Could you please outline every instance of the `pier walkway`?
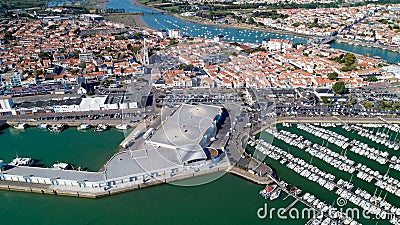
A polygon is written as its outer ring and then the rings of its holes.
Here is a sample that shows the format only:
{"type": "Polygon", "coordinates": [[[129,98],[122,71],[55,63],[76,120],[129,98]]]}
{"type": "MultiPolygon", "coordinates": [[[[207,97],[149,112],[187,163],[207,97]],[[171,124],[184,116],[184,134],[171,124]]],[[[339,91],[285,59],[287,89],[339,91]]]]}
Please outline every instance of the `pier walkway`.
{"type": "Polygon", "coordinates": [[[324,215],[325,217],[329,217],[330,219],[334,219],[336,220],[338,218],[333,218],[333,216],[328,213],[326,213],[324,214],[321,209],[319,209],[315,206],[313,206],[313,205],[302,198],[301,197],[291,193],[290,192],[288,189],[281,185],[281,183],[277,180],[271,176],[268,177],[279,186],[277,187],[282,189],[281,190],[287,193],[287,195],[292,197],[295,198],[295,201],[290,204],[285,210],[285,213],[295,206],[294,205],[300,202],[308,207],[310,210],[308,215],[311,222],[319,215],[324,215]]]}
{"type": "Polygon", "coordinates": [[[295,199],[286,209],[285,207],[284,213],[285,213],[291,209],[293,207],[294,207],[295,204],[298,203],[299,199],[295,199]]]}

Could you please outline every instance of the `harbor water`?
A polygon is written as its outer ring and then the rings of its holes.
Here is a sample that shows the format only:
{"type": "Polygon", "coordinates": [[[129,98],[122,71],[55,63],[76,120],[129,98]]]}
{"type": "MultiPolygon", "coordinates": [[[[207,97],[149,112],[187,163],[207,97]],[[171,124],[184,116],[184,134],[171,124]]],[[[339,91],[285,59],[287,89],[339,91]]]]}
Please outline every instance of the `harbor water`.
{"type": "Polygon", "coordinates": [[[98,171],[101,166],[116,152],[118,146],[124,138],[124,132],[113,128],[103,132],[94,132],[93,129],[82,131],[78,131],[75,127],[71,127],[58,134],[52,133],[45,129],[43,130],[33,127],[28,128],[24,130],[18,130],[11,127],[0,131],[0,140],[3,146],[0,150],[0,159],[7,163],[17,156],[22,157],[29,157],[38,161],[37,164],[46,167],[50,167],[55,163],[60,162],[64,162],[72,164],[76,167],[86,168],[90,171],[98,171]]]}
{"type": "MultiPolygon", "coordinates": [[[[294,43],[306,43],[308,39],[292,35],[280,34],[269,32],[258,31],[242,29],[218,27],[219,26],[204,25],[185,21],[168,14],[160,14],[152,9],[134,4],[129,0],[110,0],[105,6],[108,8],[124,9],[128,12],[144,12],[142,19],[147,26],[151,28],[160,30],[165,29],[180,29],[184,35],[206,38],[212,38],[220,34],[224,35],[226,40],[234,42],[247,42],[261,44],[262,40],[266,38],[271,38],[286,39],[291,41],[294,43]]],[[[359,46],[342,43],[331,43],[332,47],[362,55],[370,54],[372,56],[378,56],[391,63],[400,63],[400,51],[395,52],[383,49],[364,46],[359,46]]]]}
{"type": "MultiPolygon", "coordinates": [[[[228,174],[214,181],[200,186],[188,187],[166,184],[98,199],[84,199],[80,198],[5,191],[0,191],[0,200],[4,206],[0,210],[0,215],[4,224],[72,224],[142,224],[266,224],[276,225],[281,224],[280,220],[272,218],[259,219],[257,215],[258,209],[264,207],[265,200],[258,195],[259,190],[264,187],[254,184],[232,175],[228,174]],[[21,216],[27,220],[21,220],[21,216]]],[[[24,130],[17,130],[13,128],[4,129],[0,131],[0,140],[4,147],[0,151],[0,157],[7,162],[14,158],[16,154],[21,157],[30,156],[46,167],[50,166],[57,161],[67,162],[82,166],[94,171],[110,158],[123,138],[123,132],[114,129],[97,133],[92,130],[84,131],[77,131],[73,126],[57,134],[31,127],[24,130]]],[[[267,207],[287,207],[291,200],[275,202],[267,207]]],[[[304,224],[306,220],[289,220],[291,224],[299,225],[304,224]]],[[[299,208],[305,207],[298,203],[299,208]]],[[[207,179],[203,177],[197,179],[207,179]]]]}
{"type": "MultiPolygon", "coordinates": [[[[18,225],[33,224],[49,225],[54,224],[62,225],[77,224],[81,225],[88,224],[102,225],[117,224],[151,224],[155,225],[176,224],[209,225],[220,224],[250,224],[255,225],[259,224],[278,225],[283,223],[277,220],[258,219],[256,211],[266,202],[257,193],[261,187],[231,175],[227,175],[214,182],[202,186],[188,187],[175,186],[166,184],[99,199],[87,199],[37,194],[14,192],[0,191],[0,200],[3,206],[0,210],[0,214],[2,218],[2,224],[14,224],[18,225]]],[[[288,220],[287,222],[296,225],[303,225],[305,221],[288,220]]]]}

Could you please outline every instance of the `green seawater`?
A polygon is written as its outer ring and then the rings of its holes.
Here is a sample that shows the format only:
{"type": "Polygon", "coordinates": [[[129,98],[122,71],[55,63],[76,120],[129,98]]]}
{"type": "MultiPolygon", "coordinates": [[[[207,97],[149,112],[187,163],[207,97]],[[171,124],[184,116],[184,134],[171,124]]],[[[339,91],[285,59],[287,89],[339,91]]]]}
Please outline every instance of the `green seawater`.
{"type": "Polygon", "coordinates": [[[59,134],[52,133],[47,130],[43,130],[32,127],[22,130],[18,130],[11,127],[0,131],[0,141],[1,145],[0,152],[0,159],[7,163],[17,156],[22,157],[30,157],[38,161],[37,164],[46,167],[50,167],[57,162],[64,162],[72,164],[76,167],[80,166],[86,168],[90,171],[98,171],[101,166],[116,152],[118,146],[124,138],[124,133],[116,129],[112,129],[102,132],[94,132],[93,129],[82,131],[76,130],[76,127],[70,127],[59,134]]]}
{"type": "MultiPolygon", "coordinates": [[[[0,201],[3,205],[0,209],[1,224],[39,224],[43,225],[84,224],[196,224],[289,224],[300,225],[305,224],[307,220],[291,220],[288,213],[283,215],[290,218],[281,221],[275,213],[267,214],[266,219],[259,219],[257,215],[258,208],[264,208],[266,202],[268,212],[272,208],[286,208],[294,199],[281,200],[284,196],[273,202],[264,200],[258,193],[263,187],[229,174],[227,174],[218,179],[203,185],[188,187],[165,184],[98,199],[89,199],[18,192],[0,191],[0,201]]],[[[0,140],[2,144],[0,151],[0,159],[11,160],[17,152],[20,156],[29,156],[48,166],[58,160],[85,166],[92,170],[96,170],[114,153],[117,146],[124,137],[122,132],[113,129],[102,133],[96,133],[92,130],[85,132],[80,132],[73,128],[69,128],[60,134],[53,134],[47,131],[31,128],[21,131],[9,128],[0,131],[0,140]]],[[[299,209],[304,208],[302,204],[296,204],[299,209]]],[[[195,179],[207,180],[207,176],[195,179]]]]}
{"type": "MultiPolygon", "coordinates": [[[[261,187],[231,175],[226,175],[221,178],[205,185],[190,187],[184,187],[167,184],[121,194],[99,199],[84,199],[69,197],[13,192],[0,191],[0,199],[2,206],[0,212],[2,219],[1,224],[55,224],[59,225],[82,224],[158,224],[162,225],[169,224],[268,224],[275,225],[287,223],[282,221],[266,219],[261,220],[257,216],[257,210],[264,205],[265,200],[257,194],[261,187]]],[[[303,221],[289,220],[287,224],[304,224],[303,221]]]]}

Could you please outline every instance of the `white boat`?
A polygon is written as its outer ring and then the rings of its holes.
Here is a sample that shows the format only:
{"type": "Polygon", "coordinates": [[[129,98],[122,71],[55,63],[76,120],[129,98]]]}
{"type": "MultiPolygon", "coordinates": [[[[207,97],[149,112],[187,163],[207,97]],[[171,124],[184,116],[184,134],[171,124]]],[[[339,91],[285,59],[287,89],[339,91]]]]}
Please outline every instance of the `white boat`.
{"type": "Polygon", "coordinates": [[[274,200],[278,198],[280,196],[281,190],[282,189],[277,189],[276,191],[271,194],[270,199],[270,200],[274,200]]]}
{"type": "Polygon", "coordinates": [[[39,125],[36,127],[39,129],[47,129],[48,128],[48,124],[44,123],[39,125]]]}
{"type": "Polygon", "coordinates": [[[126,130],[130,128],[130,126],[126,124],[120,124],[116,125],[116,128],[122,130],[126,130]]]}
{"type": "Polygon", "coordinates": [[[265,188],[258,193],[265,198],[269,197],[274,190],[276,189],[277,185],[275,184],[273,185],[269,185],[265,187],[267,188],[265,188]]]}
{"type": "Polygon", "coordinates": [[[106,124],[98,124],[95,129],[94,131],[96,132],[100,132],[104,131],[108,129],[108,125],[106,124]]]}
{"type": "Polygon", "coordinates": [[[80,124],[77,128],[77,130],[86,130],[90,128],[91,126],[88,124],[80,124]]]}
{"type": "Polygon", "coordinates": [[[21,129],[21,130],[26,128],[27,126],[27,124],[25,123],[22,123],[12,126],[16,129],[21,129]]]}
{"type": "Polygon", "coordinates": [[[65,127],[66,126],[62,123],[58,123],[60,124],[55,124],[48,128],[48,130],[55,133],[59,133],[63,131],[65,127]]]}
{"type": "Polygon", "coordinates": [[[30,166],[34,164],[34,160],[33,160],[30,158],[24,158],[16,157],[16,158],[12,160],[13,161],[8,164],[10,166],[30,166]]]}
{"type": "Polygon", "coordinates": [[[62,163],[57,163],[52,165],[52,168],[62,170],[67,170],[69,166],[69,165],[68,163],[64,163],[60,162],[62,163]]]}

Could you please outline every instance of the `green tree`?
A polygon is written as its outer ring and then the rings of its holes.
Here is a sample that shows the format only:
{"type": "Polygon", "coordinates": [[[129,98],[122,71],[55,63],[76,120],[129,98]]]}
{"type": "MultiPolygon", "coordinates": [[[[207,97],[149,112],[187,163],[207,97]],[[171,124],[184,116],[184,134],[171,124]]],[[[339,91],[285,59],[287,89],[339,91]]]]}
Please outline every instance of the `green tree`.
{"type": "Polygon", "coordinates": [[[80,28],[77,28],[72,32],[76,35],[78,35],[80,32],[80,28]]]}
{"type": "Polygon", "coordinates": [[[12,33],[10,31],[6,31],[4,35],[4,39],[7,40],[12,40],[13,38],[12,33]]]}
{"type": "Polygon", "coordinates": [[[255,24],[255,22],[253,18],[254,17],[249,17],[248,19],[248,23],[251,24],[255,24]]]}
{"type": "Polygon", "coordinates": [[[339,81],[334,84],[332,89],[335,94],[342,94],[346,92],[347,90],[343,81],[339,81]]]}
{"type": "Polygon", "coordinates": [[[368,76],[366,77],[362,80],[370,82],[375,82],[379,80],[374,76],[368,76]]]}
{"type": "Polygon", "coordinates": [[[137,32],[134,33],[134,38],[137,39],[141,39],[142,35],[141,33],[137,32]]]}
{"type": "Polygon", "coordinates": [[[369,109],[373,107],[373,103],[369,102],[364,102],[362,103],[365,108],[369,109]]]}
{"type": "Polygon", "coordinates": [[[75,59],[79,59],[79,57],[80,51],[76,50],[73,51],[73,56],[71,56],[75,59]]]}
{"type": "Polygon", "coordinates": [[[350,66],[351,66],[357,62],[357,60],[356,56],[352,53],[346,53],[343,58],[342,60],[345,65],[349,67],[350,66]]]}
{"type": "Polygon", "coordinates": [[[42,70],[35,70],[34,73],[35,76],[38,76],[44,73],[43,72],[42,70]]]}
{"type": "Polygon", "coordinates": [[[85,69],[86,67],[86,62],[81,62],[80,64],[79,62],[79,66],[81,69],[85,69]]]}
{"type": "Polygon", "coordinates": [[[333,73],[329,73],[328,78],[331,80],[337,80],[338,78],[338,74],[335,72],[331,72],[333,73]]]}

